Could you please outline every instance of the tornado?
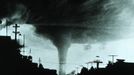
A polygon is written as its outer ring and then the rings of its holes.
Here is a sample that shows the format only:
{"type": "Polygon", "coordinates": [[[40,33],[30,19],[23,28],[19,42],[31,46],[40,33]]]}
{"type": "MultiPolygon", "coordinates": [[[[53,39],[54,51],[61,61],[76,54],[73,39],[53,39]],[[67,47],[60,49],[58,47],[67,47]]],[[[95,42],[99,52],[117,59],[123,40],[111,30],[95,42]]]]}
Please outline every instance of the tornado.
{"type": "Polygon", "coordinates": [[[59,75],[65,75],[66,71],[65,73],[66,69],[66,60],[69,46],[71,45],[69,44],[67,44],[61,47],[57,47],[58,51],[59,63],[59,75]]]}
{"type": "Polygon", "coordinates": [[[65,70],[66,72],[66,59],[67,61],[66,57],[67,59],[68,48],[70,47],[71,41],[70,43],[70,39],[69,35],[70,37],[69,33],[63,33],[62,35],[57,38],[55,37],[57,39],[53,39],[52,41],[57,48],[58,52],[59,64],[59,75],[64,75],[66,74],[65,70]]]}
{"type": "Polygon", "coordinates": [[[59,61],[59,75],[65,75],[66,67],[66,61],[68,50],[69,46],[70,48],[71,43],[71,39],[72,35],[69,30],[71,30],[63,26],[59,27],[60,26],[41,26],[43,25],[35,27],[37,28],[36,32],[41,35],[42,35],[46,38],[48,38],[52,41],[53,45],[57,48],[59,61]]]}
{"type": "MultiPolygon", "coordinates": [[[[0,17],[4,17],[8,18],[9,23],[15,23],[26,22],[33,25],[36,29],[35,33],[42,35],[46,38],[50,39],[52,42],[56,47],[58,51],[59,61],[59,75],[65,75],[66,63],[66,59],[68,51],[69,46],[70,48],[71,43],[83,43],[88,42],[88,40],[94,40],[98,42],[120,39],[124,37],[124,33],[128,33],[129,28],[126,31],[126,27],[129,27],[128,23],[125,24],[126,19],[123,19],[124,13],[122,13],[125,8],[127,12],[127,13],[125,17],[130,16],[128,13],[128,9],[133,2],[130,2],[133,0],[44,0],[46,1],[38,0],[34,0],[29,1],[21,0],[18,2],[14,2],[12,1],[8,3],[10,3],[14,3],[10,5],[15,7],[14,11],[10,8],[14,8],[12,7],[2,7],[7,4],[7,2],[4,0],[6,2],[1,2],[0,5],[0,9],[4,11],[0,11],[0,17]],[[21,3],[24,5],[15,6],[13,6],[17,3],[21,3]],[[10,14],[6,15],[8,12],[10,10],[10,14]],[[121,16],[120,12],[121,13],[123,14],[121,16]],[[8,10],[4,10],[7,9],[8,9],[8,10]]],[[[133,7],[129,8],[132,9],[133,7]]],[[[89,42],[92,43],[91,41],[89,42]]]]}

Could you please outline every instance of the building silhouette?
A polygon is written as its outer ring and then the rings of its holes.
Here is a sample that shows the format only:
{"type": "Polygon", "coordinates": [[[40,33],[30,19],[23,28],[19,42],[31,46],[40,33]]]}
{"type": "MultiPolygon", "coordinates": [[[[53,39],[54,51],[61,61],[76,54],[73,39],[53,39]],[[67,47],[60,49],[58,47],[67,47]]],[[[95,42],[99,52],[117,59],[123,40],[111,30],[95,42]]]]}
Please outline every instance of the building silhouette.
{"type": "Polygon", "coordinates": [[[0,36],[0,54],[1,52],[0,57],[0,74],[3,75],[57,75],[56,70],[45,69],[41,63],[40,62],[38,67],[38,63],[36,63],[32,62],[32,56],[30,55],[28,56],[20,54],[20,50],[23,46],[24,45],[20,45],[16,40],[11,39],[11,37],[9,36],[0,36]]]}
{"type": "Polygon", "coordinates": [[[80,73],[76,75],[134,75],[134,63],[127,62],[126,63],[124,59],[117,59],[117,62],[113,63],[114,62],[109,62],[107,66],[104,68],[93,68],[92,66],[90,70],[89,68],[89,70],[85,67],[82,68],[80,73]]]}

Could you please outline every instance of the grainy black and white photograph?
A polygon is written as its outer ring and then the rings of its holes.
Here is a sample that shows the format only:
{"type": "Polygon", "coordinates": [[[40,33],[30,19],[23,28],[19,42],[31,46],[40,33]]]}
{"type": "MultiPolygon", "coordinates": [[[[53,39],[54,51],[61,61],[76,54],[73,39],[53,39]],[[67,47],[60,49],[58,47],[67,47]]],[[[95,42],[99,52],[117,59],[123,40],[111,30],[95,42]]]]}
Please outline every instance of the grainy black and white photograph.
{"type": "Polygon", "coordinates": [[[3,75],[134,75],[134,0],[0,0],[0,66],[0,74],[3,75]]]}

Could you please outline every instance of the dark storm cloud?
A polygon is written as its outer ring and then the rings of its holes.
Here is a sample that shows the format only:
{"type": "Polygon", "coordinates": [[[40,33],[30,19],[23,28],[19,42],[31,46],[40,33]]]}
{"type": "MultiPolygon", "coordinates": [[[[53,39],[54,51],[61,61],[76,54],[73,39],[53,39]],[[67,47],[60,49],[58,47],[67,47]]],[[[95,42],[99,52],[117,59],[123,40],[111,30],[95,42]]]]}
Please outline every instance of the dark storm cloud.
{"type": "MultiPolygon", "coordinates": [[[[30,1],[30,0],[25,1],[25,0],[16,1],[14,0],[13,2],[9,3],[8,1],[9,5],[13,6],[19,3],[26,7],[30,12],[29,13],[28,22],[33,24],[36,28],[36,32],[39,34],[43,35],[45,37],[49,38],[57,48],[58,49],[60,64],[60,68],[62,71],[64,65],[61,64],[66,63],[66,57],[68,49],[71,43],[83,43],[90,42],[90,43],[106,41],[116,39],[120,39],[121,37],[120,33],[122,32],[120,31],[121,27],[122,26],[117,23],[118,19],[118,16],[117,16],[122,10],[127,2],[128,1],[122,0],[35,0],[30,1]]],[[[0,3],[2,4],[0,9],[5,11],[0,12],[0,15],[5,15],[5,13],[3,13],[8,11],[4,9],[8,7],[1,7],[5,4],[0,3]]],[[[25,11],[24,8],[20,7],[19,9],[23,9],[23,11],[25,11]]],[[[11,15],[12,13],[14,11],[11,11],[11,15]]]]}
{"type": "MultiPolygon", "coordinates": [[[[115,23],[117,19],[116,15],[122,10],[123,6],[123,4],[120,4],[125,0],[117,0],[119,1],[113,0],[44,0],[28,1],[22,0],[16,1],[18,0],[8,1],[5,0],[1,2],[1,10],[3,10],[0,15],[5,16],[5,15],[8,16],[12,14],[13,14],[14,11],[16,11],[16,4],[22,4],[29,9],[30,13],[29,22],[34,24],[38,33],[42,34],[48,37],[51,37],[52,40],[58,36],[63,36],[61,35],[65,32],[67,34],[71,35],[71,38],[72,42],[83,42],[87,40],[89,37],[89,41],[91,39],[100,40],[104,38],[110,39],[112,39],[107,36],[112,35],[113,37],[114,33],[116,35],[120,27],[120,25],[115,24],[115,23]],[[98,36],[101,37],[103,38],[98,38],[98,36]]],[[[23,11],[25,11],[25,9],[20,10],[23,11]]],[[[26,17],[25,14],[24,17],[26,17]]]]}
{"type": "MultiPolygon", "coordinates": [[[[54,38],[56,40],[61,40],[60,36],[65,33],[70,35],[72,36],[68,39],[71,39],[72,42],[77,43],[82,43],[87,41],[88,40],[93,40],[93,39],[101,41],[103,40],[103,41],[107,39],[112,39],[110,37],[117,33],[118,29],[120,26],[116,26],[114,22],[116,21],[116,16],[120,11],[121,10],[116,10],[117,8],[118,7],[113,4],[112,4],[111,0],[81,0],[77,1],[73,0],[59,0],[55,1],[49,0],[51,1],[45,1],[43,6],[43,1],[41,6],[40,1],[39,4],[40,4],[38,7],[38,2],[35,4],[29,6],[29,8],[33,8],[35,9],[31,9],[32,15],[33,13],[32,21],[34,21],[37,29],[37,33],[39,33],[51,38],[54,42],[54,38]]],[[[116,36],[115,37],[116,39],[116,36]]]]}
{"type": "Polygon", "coordinates": [[[20,23],[18,24],[22,23],[26,23],[28,19],[28,17],[29,13],[28,15],[29,12],[26,7],[25,5],[20,2],[16,0],[11,0],[13,1],[7,0],[1,0],[0,5],[0,11],[1,9],[0,16],[0,17],[1,22],[4,18],[6,21],[6,25],[10,25],[16,23],[20,23]]]}
{"type": "Polygon", "coordinates": [[[16,2],[17,3],[18,3],[17,0],[11,0],[13,1],[9,0],[1,0],[0,3],[0,18],[4,18],[10,15],[13,11],[10,11],[15,9],[16,2]]]}
{"type": "MultiPolygon", "coordinates": [[[[64,24],[72,25],[73,23],[73,27],[74,26],[79,24],[80,26],[82,22],[83,24],[83,21],[89,21],[89,18],[91,22],[96,16],[100,15],[103,11],[103,5],[107,2],[104,0],[89,0],[88,3],[89,4],[85,4],[87,3],[87,0],[81,0],[77,1],[73,0],[56,0],[51,1],[45,1],[43,5],[43,1],[41,6],[40,2],[38,6],[38,3],[33,4],[30,8],[34,8],[36,9],[32,9],[31,12],[36,12],[35,13],[35,14],[33,13],[33,17],[34,15],[37,22],[36,22],[37,24],[38,20],[40,25],[45,24],[56,25],[60,25],[64,26],[64,24]]],[[[33,19],[34,21],[34,18],[33,19]]]]}

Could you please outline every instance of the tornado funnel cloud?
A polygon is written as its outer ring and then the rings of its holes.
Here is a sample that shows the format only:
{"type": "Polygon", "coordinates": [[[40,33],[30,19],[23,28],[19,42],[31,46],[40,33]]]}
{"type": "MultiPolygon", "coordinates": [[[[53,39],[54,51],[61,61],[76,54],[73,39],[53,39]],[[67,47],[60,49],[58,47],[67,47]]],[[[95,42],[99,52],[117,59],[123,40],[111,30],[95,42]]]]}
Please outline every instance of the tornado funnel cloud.
{"type": "Polygon", "coordinates": [[[28,1],[22,0],[16,1],[18,0],[6,2],[8,1],[7,0],[3,0],[4,2],[0,1],[0,10],[2,10],[0,13],[0,18],[8,18],[7,23],[4,23],[4,25],[8,24],[21,23],[26,23],[24,22],[31,24],[35,27],[36,31],[34,31],[38,34],[40,34],[46,38],[50,39],[56,47],[58,51],[59,61],[59,75],[64,75],[65,73],[65,69],[66,59],[68,51],[68,49],[71,43],[83,43],[87,42],[89,43],[110,41],[130,37],[126,35],[129,33],[127,32],[131,32],[134,30],[129,28],[133,22],[132,14],[134,12],[130,10],[134,7],[133,0],[32,0],[28,1]],[[131,19],[131,21],[128,21],[127,17],[131,19]],[[130,11],[129,13],[127,12],[130,11]]]}
{"type": "Polygon", "coordinates": [[[65,75],[66,67],[66,61],[68,49],[60,48],[58,50],[59,62],[59,75],[65,75]]]}
{"type": "Polygon", "coordinates": [[[56,47],[57,47],[59,60],[59,75],[65,75],[66,67],[66,61],[68,50],[69,46],[70,47],[71,42],[70,38],[71,40],[71,34],[70,36],[69,32],[63,31],[61,29],[60,34],[59,36],[58,33],[55,35],[54,34],[50,36],[51,38],[51,40],[56,47]],[[62,34],[62,35],[61,36],[61,34],[62,34]]]}

